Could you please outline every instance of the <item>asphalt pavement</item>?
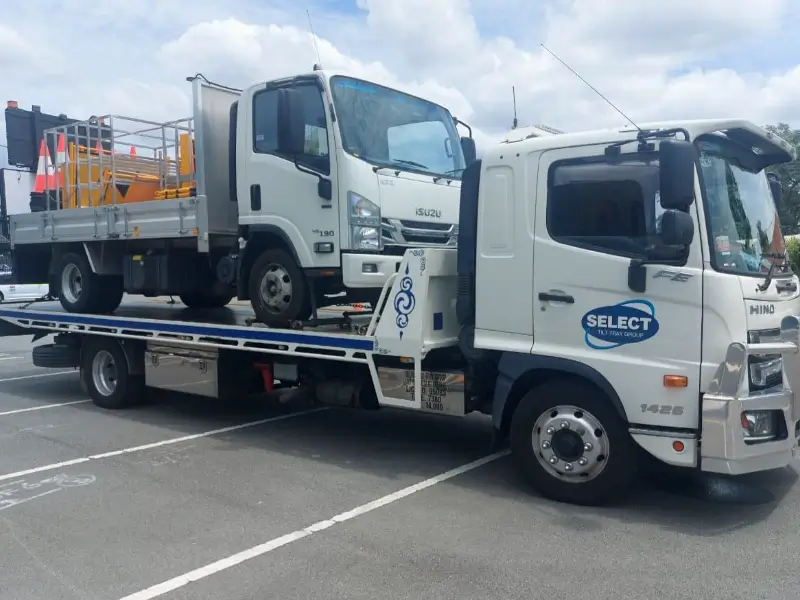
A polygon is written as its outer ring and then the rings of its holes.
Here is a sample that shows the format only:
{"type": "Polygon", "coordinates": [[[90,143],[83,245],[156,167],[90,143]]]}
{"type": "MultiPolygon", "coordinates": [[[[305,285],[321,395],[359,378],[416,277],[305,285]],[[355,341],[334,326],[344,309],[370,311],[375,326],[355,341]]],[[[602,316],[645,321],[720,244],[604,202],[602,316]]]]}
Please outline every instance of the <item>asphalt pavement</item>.
{"type": "Polygon", "coordinates": [[[591,510],[543,500],[522,483],[506,455],[489,455],[490,428],[484,416],[458,420],[385,410],[371,413],[331,409],[315,411],[261,401],[228,406],[206,399],[151,392],[143,406],[123,411],[103,411],[85,400],[75,371],[45,371],[30,364],[30,338],[0,338],[0,600],[133,600],[370,599],[622,599],[795,600],[800,597],[800,493],[793,471],[785,470],[735,480],[687,479],[665,474],[646,478],[622,505],[591,510]]]}

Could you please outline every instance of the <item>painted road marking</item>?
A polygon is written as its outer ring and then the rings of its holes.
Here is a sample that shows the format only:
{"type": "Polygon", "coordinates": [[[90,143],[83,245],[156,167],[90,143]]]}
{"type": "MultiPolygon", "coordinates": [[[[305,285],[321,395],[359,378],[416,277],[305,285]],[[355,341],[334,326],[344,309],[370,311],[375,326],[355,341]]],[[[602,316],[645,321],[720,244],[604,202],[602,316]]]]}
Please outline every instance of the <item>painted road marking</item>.
{"type": "Polygon", "coordinates": [[[30,375],[12,377],[8,378],[0,379],[0,383],[21,380],[62,375],[70,373],[77,373],[77,370],[70,370],[68,371],[62,371],[45,373],[30,375]]]}
{"type": "Polygon", "coordinates": [[[72,401],[63,403],[47,404],[39,406],[12,410],[3,412],[0,412],[0,417],[33,411],[35,411],[52,408],[67,406],[91,402],[91,400],[79,400],[77,401],[72,401]]]}
{"type": "Polygon", "coordinates": [[[504,450],[481,458],[448,471],[337,515],[327,520],[318,522],[309,526],[232,555],[212,563],[124,597],[119,600],[151,600],[194,582],[200,580],[254,558],[265,554],[294,542],[325,530],[338,524],[355,518],[470,471],[494,461],[509,454],[510,450],[504,450]]]}
{"type": "Polygon", "coordinates": [[[238,430],[269,423],[276,422],[299,416],[305,415],[327,410],[328,406],[296,412],[222,428],[176,438],[172,438],[153,443],[102,453],[56,463],[35,467],[17,472],[0,475],[0,481],[22,477],[30,474],[62,468],[93,461],[151,449],[238,430]]]}

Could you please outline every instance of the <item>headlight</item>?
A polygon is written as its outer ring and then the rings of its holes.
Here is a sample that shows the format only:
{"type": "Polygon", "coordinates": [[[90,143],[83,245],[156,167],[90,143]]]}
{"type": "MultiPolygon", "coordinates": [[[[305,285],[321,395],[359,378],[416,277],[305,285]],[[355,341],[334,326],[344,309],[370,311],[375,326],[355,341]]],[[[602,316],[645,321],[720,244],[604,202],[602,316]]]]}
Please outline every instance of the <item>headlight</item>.
{"type": "Polygon", "coordinates": [[[356,226],[351,228],[352,249],[357,249],[375,251],[379,251],[381,248],[381,241],[380,232],[377,228],[356,226]]]}
{"type": "Polygon", "coordinates": [[[779,411],[767,410],[763,411],[746,411],[741,413],[741,424],[744,437],[746,442],[753,443],[773,440],[779,437],[779,411]]]}
{"type": "MultiPolygon", "coordinates": [[[[751,390],[759,390],[773,387],[782,383],[782,355],[751,355],[748,360],[749,377],[751,390]]],[[[781,342],[781,336],[779,328],[772,330],[765,330],[749,331],[747,340],[752,344],[781,342]]]]}
{"type": "Polygon", "coordinates": [[[381,232],[381,224],[380,207],[374,203],[360,195],[350,191],[347,195],[349,208],[348,215],[350,230],[351,250],[382,251],[383,243],[381,232]]]}

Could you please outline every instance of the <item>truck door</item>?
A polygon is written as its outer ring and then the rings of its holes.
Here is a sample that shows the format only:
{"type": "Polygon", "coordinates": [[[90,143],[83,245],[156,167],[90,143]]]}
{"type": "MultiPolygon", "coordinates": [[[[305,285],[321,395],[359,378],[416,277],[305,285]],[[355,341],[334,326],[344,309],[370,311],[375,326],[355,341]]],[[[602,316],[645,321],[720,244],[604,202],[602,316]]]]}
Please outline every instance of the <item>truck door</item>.
{"type": "Polygon", "coordinates": [[[551,150],[543,154],[539,164],[534,243],[534,353],[571,360],[593,369],[608,381],[621,399],[630,423],[660,427],[697,427],[701,348],[702,304],[702,253],[695,204],[690,208],[695,219],[695,238],[687,252],[678,252],[678,265],[646,265],[646,292],[637,294],[628,287],[628,268],[632,257],[643,254],[658,241],[659,216],[657,155],[633,153],[614,157],[603,157],[601,147],[551,150]],[[687,377],[687,387],[667,387],[666,374],[687,377]]]}
{"type": "Polygon", "coordinates": [[[281,232],[293,246],[302,268],[339,267],[338,228],[338,201],[335,152],[328,150],[334,147],[334,139],[327,107],[329,103],[323,101],[322,84],[317,77],[295,79],[277,86],[270,83],[250,91],[252,109],[244,120],[248,125],[242,137],[247,142],[239,147],[239,155],[246,157],[244,166],[245,176],[238,179],[237,188],[241,224],[250,225],[253,230],[264,229],[281,232]],[[306,135],[304,154],[297,157],[297,167],[291,158],[280,154],[278,150],[278,90],[290,87],[302,92],[306,135]],[[319,177],[331,180],[331,198],[322,198],[319,193],[319,177]]]}

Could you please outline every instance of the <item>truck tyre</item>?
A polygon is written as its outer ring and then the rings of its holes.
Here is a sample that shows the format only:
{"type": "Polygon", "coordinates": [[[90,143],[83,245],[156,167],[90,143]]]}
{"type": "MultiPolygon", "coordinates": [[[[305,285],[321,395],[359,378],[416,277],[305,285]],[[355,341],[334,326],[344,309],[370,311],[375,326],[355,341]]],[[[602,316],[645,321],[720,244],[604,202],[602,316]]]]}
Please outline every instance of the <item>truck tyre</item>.
{"type": "Polygon", "coordinates": [[[233,293],[221,295],[217,294],[192,293],[190,294],[183,294],[179,295],[180,300],[188,308],[206,309],[211,308],[220,308],[228,305],[233,298],[233,293]]]}
{"type": "Polygon", "coordinates": [[[89,262],[84,254],[71,252],[64,255],[56,266],[55,272],[58,289],[59,300],[63,308],[69,313],[86,313],[93,312],[98,308],[102,301],[97,299],[102,298],[102,293],[99,276],[92,272],[89,262]]]}
{"type": "Polygon", "coordinates": [[[81,365],[80,372],[82,385],[87,391],[89,396],[97,406],[107,409],[117,409],[126,408],[137,404],[142,400],[144,388],[144,375],[131,375],[128,370],[128,362],[124,351],[118,342],[112,338],[98,337],[94,339],[89,338],[84,343],[81,354],[81,365]]]}
{"type": "Polygon", "coordinates": [[[562,380],[545,383],[529,392],[521,400],[512,417],[510,436],[510,445],[514,459],[522,473],[540,493],[553,500],[582,505],[601,505],[623,496],[636,475],[639,454],[623,420],[607,398],[598,390],[589,384],[577,381],[562,380]]]}
{"type": "Polygon", "coordinates": [[[80,348],[76,345],[54,343],[35,346],[32,351],[32,361],[35,366],[43,368],[64,369],[78,367],[80,362],[80,348]]]}
{"type": "Polygon", "coordinates": [[[99,292],[95,307],[95,312],[102,313],[112,313],[120,306],[124,293],[124,283],[122,277],[116,276],[97,276],[99,292]]]}
{"type": "Polygon", "coordinates": [[[307,283],[304,274],[290,254],[282,249],[273,248],[266,251],[256,260],[251,270],[249,280],[249,290],[250,302],[258,320],[271,327],[282,327],[292,321],[309,319],[311,307],[307,283]]]}

